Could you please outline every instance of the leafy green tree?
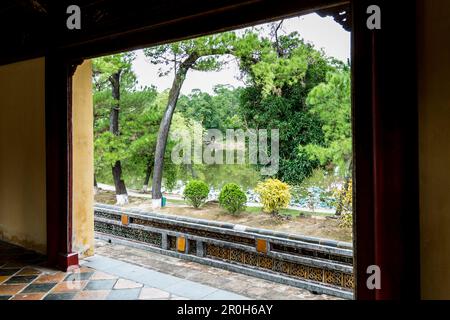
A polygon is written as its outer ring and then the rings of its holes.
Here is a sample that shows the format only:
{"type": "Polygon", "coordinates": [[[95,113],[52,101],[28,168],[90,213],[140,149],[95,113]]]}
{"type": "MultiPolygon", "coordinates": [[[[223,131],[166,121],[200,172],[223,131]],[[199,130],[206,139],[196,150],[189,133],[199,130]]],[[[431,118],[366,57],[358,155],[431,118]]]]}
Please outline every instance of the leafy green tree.
{"type": "Polygon", "coordinates": [[[242,119],[239,115],[240,94],[243,89],[233,89],[232,87],[221,85],[214,86],[214,93],[211,95],[205,92],[198,90],[194,90],[187,96],[184,95],[180,97],[177,108],[186,118],[193,119],[201,123],[207,130],[212,128],[221,130],[223,133],[227,129],[235,129],[243,127],[242,119]]]}
{"type": "Polygon", "coordinates": [[[309,94],[307,99],[307,103],[310,107],[310,113],[318,116],[322,124],[322,129],[324,136],[324,143],[320,145],[312,143],[300,146],[300,150],[306,153],[309,157],[317,160],[323,165],[332,162],[341,172],[343,176],[347,175],[351,169],[352,149],[351,120],[351,114],[350,87],[351,89],[350,74],[348,68],[344,68],[344,70],[338,71],[328,74],[326,81],[316,86],[309,94]]]}
{"type": "Polygon", "coordinates": [[[128,203],[128,199],[127,190],[122,175],[122,166],[121,159],[124,155],[124,151],[126,147],[122,138],[119,126],[119,121],[121,102],[121,93],[131,87],[134,87],[135,81],[135,77],[131,69],[131,64],[134,59],[134,53],[123,53],[95,59],[93,66],[95,88],[100,89],[111,88],[111,99],[106,99],[106,104],[109,105],[109,131],[103,132],[97,143],[103,145],[103,153],[105,162],[111,165],[118,204],[128,203]]]}
{"type": "Polygon", "coordinates": [[[141,185],[145,191],[153,173],[152,195],[155,200],[161,197],[161,187],[163,179],[167,190],[172,189],[179,177],[185,180],[193,178],[209,179],[215,188],[233,179],[249,180],[239,183],[255,185],[254,168],[245,165],[241,168],[221,166],[220,171],[213,166],[195,165],[175,165],[168,160],[173,143],[168,137],[173,128],[191,128],[201,123],[205,128],[280,129],[280,170],[276,177],[291,184],[298,184],[320,165],[332,165],[341,158],[331,159],[323,151],[329,149],[336,137],[327,135],[326,120],[315,102],[306,99],[314,99],[311,91],[327,81],[327,74],[338,73],[343,70],[342,66],[326,57],[311,45],[303,42],[297,33],[278,35],[279,25],[274,25],[274,31],[270,37],[261,37],[255,29],[249,29],[237,35],[231,32],[159,46],[144,50],[151,63],[162,65],[161,74],[174,73],[174,79],[171,89],[158,94],[154,88],[135,89],[135,77],[131,69],[132,54],[115,55],[98,59],[94,63],[94,80],[96,171],[97,177],[104,181],[106,171],[113,169],[113,180],[116,186],[122,182],[126,193],[125,179],[128,185],[141,185]],[[207,71],[220,69],[225,63],[224,55],[233,55],[237,60],[247,87],[235,89],[224,85],[214,87],[214,93],[210,94],[195,90],[189,95],[180,96],[180,91],[189,70],[207,71]],[[119,179],[114,174],[120,172],[119,179]],[[121,169],[114,171],[115,166],[121,169]]]}
{"type": "Polygon", "coordinates": [[[146,192],[151,173],[157,129],[162,117],[162,109],[160,104],[158,104],[158,95],[155,88],[145,88],[142,90],[129,93],[125,96],[124,103],[127,107],[122,119],[123,123],[123,133],[126,137],[127,143],[127,152],[128,156],[124,167],[128,177],[134,178],[131,182],[135,185],[141,185],[146,192]]]}
{"type": "Polygon", "coordinates": [[[189,70],[206,71],[219,70],[223,63],[217,56],[230,53],[232,49],[232,44],[236,37],[233,32],[229,32],[208,36],[202,37],[170,44],[153,47],[145,50],[146,55],[153,64],[164,64],[168,67],[166,71],[160,70],[161,74],[167,74],[174,70],[174,80],[170,90],[167,105],[163,115],[158,134],[155,151],[152,190],[152,198],[156,200],[161,198],[161,193],[162,173],[164,165],[164,156],[168,139],[171,122],[180,93],[181,88],[189,70]]]}
{"type": "Polygon", "coordinates": [[[277,177],[292,184],[298,184],[311,174],[313,169],[320,164],[316,159],[311,159],[304,154],[297,152],[298,145],[312,144],[321,145],[324,141],[321,122],[319,116],[308,111],[310,107],[306,103],[306,98],[312,89],[325,80],[327,72],[335,69],[333,62],[326,58],[322,52],[315,50],[312,45],[304,43],[296,32],[286,35],[273,35],[272,39],[262,39],[256,53],[249,51],[250,57],[240,57],[242,72],[247,74],[251,85],[243,90],[241,97],[241,113],[245,124],[249,127],[256,128],[278,128],[280,132],[280,167],[277,177]]]}
{"type": "Polygon", "coordinates": [[[113,137],[116,143],[121,143],[121,147],[112,149],[110,144],[105,139],[111,135],[108,129],[108,123],[105,128],[105,123],[109,121],[109,114],[105,112],[104,104],[105,104],[104,96],[108,94],[108,91],[94,93],[95,117],[94,125],[95,141],[95,160],[96,174],[102,182],[110,182],[110,172],[109,163],[120,156],[123,172],[124,179],[128,185],[138,188],[147,185],[149,179],[147,170],[152,168],[153,164],[153,156],[157,130],[162,117],[163,109],[158,101],[160,96],[164,96],[164,93],[158,95],[155,88],[142,88],[144,89],[133,91],[123,91],[121,97],[121,110],[119,118],[121,129],[121,133],[119,137],[113,137]]]}
{"type": "MultiPolygon", "coordinates": [[[[167,68],[164,70],[160,70],[160,74],[166,75],[173,70],[175,75],[173,83],[169,93],[167,105],[161,122],[156,145],[152,189],[152,197],[156,200],[161,198],[161,191],[162,171],[164,164],[164,158],[171,122],[178,100],[183,83],[189,70],[206,71],[219,70],[223,64],[223,59],[217,58],[221,55],[232,54],[241,59],[241,66],[248,66],[248,61],[251,61],[255,55],[260,54],[266,58],[257,66],[253,66],[249,68],[258,80],[264,72],[264,63],[272,58],[270,52],[267,52],[269,46],[267,40],[259,38],[255,32],[249,31],[238,38],[234,32],[227,32],[155,47],[146,49],[145,53],[152,63],[157,64],[164,64],[167,68]]],[[[295,69],[292,73],[298,72],[295,69]]]]}
{"type": "MultiPolygon", "coordinates": [[[[313,89],[308,96],[307,103],[311,107],[310,113],[318,115],[322,123],[322,130],[324,134],[324,143],[321,145],[314,144],[302,145],[299,148],[300,152],[306,154],[311,159],[316,159],[322,165],[330,164],[337,169],[344,178],[344,183],[342,195],[346,195],[351,187],[352,155],[351,114],[351,85],[349,68],[345,65],[342,69],[328,74],[326,81],[320,84],[313,89]]],[[[340,215],[343,211],[345,196],[340,196],[336,208],[336,215],[340,215]]]]}

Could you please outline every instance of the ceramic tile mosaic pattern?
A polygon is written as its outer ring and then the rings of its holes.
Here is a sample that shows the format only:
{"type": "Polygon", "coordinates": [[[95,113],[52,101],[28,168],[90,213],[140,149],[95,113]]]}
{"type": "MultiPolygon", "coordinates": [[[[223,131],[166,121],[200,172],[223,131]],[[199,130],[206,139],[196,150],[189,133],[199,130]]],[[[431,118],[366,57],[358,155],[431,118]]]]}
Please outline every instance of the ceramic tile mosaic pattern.
{"type": "Polygon", "coordinates": [[[169,300],[245,300],[250,299],[263,300],[270,299],[320,300],[336,299],[335,297],[315,294],[306,290],[235,273],[229,271],[125,246],[96,242],[96,255],[82,260],[80,268],[66,273],[45,267],[45,258],[39,255],[0,241],[0,300],[169,300]]]}
{"type": "Polygon", "coordinates": [[[0,241],[0,300],[118,300],[134,300],[138,299],[153,300],[178,300],[187,298],[178,296],[160,289],[145,286],[144,284],[125,279],[111,274],[86,267],[82,267],[67,273],[45,267],[45,260],[43,256],[5,243],[0,241]]]}

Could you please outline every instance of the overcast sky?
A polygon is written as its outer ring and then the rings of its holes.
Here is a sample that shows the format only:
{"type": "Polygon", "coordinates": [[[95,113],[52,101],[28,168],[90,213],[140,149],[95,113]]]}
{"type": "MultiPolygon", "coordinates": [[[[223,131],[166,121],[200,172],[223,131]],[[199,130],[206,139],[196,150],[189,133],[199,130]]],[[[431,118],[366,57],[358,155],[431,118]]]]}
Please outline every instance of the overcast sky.
{"type": "MultiPolygon", "coordinates": [[[[345,62],[350,58],[350,33],[346,31],[330,17],[322,18],[315,13],[307,15],[286,19],[283,23],[282,32],[287,33],[297,31],[304,40],[313,44],[318,49],[323,49],[327,56],[333,57],[345,62]]],[[[238,79],[239,71],[237,64],[232,60],[221,71],[215,72],[209,72],[189,71],[185,81],[181,90],[183,94],[188,94],[194,89],[199,89],[203,91],[211,93],[214,86],[218,84],[229,84],[235,87],[242,86],[245,84],[238,79]]],[[[170,88],[173,80],[173,72],[164,77],[158,77],[157,71],[159,67],[150,63],[144,55],[141,49],[136,51],[137,56],[133,64],[133,69],[137,76],[139,86],[156,86],[159,91],[170,88]]]]}

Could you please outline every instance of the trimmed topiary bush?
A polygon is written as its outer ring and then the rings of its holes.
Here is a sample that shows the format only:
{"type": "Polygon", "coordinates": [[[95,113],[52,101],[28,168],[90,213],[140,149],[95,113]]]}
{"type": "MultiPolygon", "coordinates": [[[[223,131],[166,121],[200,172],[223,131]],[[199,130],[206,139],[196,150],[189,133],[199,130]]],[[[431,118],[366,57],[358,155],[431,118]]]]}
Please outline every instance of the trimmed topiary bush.
{"type": "Polygon", "coordinates": [[[247,201],[247,198],[245,194],[237,184],[233,183],[228,183],[222,188],[219,197],[219,202],[220,206],[226,209],[229,213],[236,214],[244,210],[245,210],[245,205],[247,201]]]}
{"type": "Polygon", "coordinates": [[[263,205],[263,211],[269,213],[278,214],[280,209],[287,207],[289,205],[291,198],[290,187],[288,184],[284,183],[277,179],[268,179],[263,182],[258,183],[257,187],[255,188],[255,192],[259,194],[261,201],[263,205]]]}
{"type": "Polygon", "coordinates": [[[198,208],[205,203],[209,193],[209,189],[208,185],[204,182],[199,180],[191,180],[186,186],[184,190],[184,197],[186,201],[196,208],[198,208]]]}

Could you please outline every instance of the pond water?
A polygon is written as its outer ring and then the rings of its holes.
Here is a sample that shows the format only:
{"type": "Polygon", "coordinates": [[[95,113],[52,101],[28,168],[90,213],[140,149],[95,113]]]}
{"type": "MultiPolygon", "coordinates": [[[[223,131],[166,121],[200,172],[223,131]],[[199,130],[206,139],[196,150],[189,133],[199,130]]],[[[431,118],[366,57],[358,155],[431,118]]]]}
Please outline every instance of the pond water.
{"type": "MultiPolygon", "coordinates": [[[[210,185],[210,192],[207,200],[217,200],[222,186],[228,183],[235,183],[241,186],[246,193],[249,205],[261,203],[259,197],[253,190],[256,186],[258,182],[264,179],[259,172],[252,167],[247,165],[206,165],[195,169],[197,178],[206,182],[210,185]]],[[[303,209],[312,207],[317,209],[334,210],[333,204],[335,200],[332,196],[330,192],[320,187],[307,187],[306,193],[298,191],[298,188],[292,188],[291,192],[292,196],[290,207],[303,209]]],[[[169,193],[182,197],[185,185],[187,184],[188,179],[178,180],[175,187],[169,193]]]]}

